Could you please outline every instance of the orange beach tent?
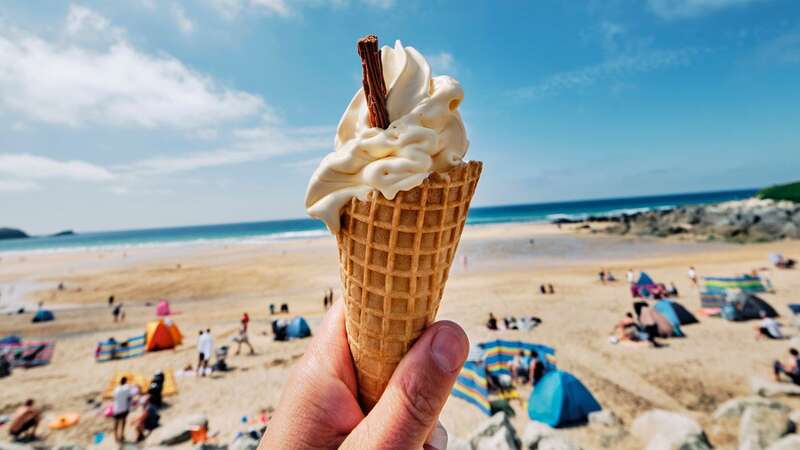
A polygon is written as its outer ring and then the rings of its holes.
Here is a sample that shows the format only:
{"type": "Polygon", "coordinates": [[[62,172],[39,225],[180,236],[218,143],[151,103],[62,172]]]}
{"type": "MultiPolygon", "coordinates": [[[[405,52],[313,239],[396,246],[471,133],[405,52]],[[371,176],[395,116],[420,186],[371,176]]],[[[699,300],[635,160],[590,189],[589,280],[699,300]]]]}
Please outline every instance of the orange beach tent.
{"type": "Polygon", "coordinates": [[[155,351],[174,348],[176,346],[181,344],[182,340],[182,335],[176,324],[170,320],[162,320],[152,321],[147,324],[146,333],[146,351],[155,351]]]}

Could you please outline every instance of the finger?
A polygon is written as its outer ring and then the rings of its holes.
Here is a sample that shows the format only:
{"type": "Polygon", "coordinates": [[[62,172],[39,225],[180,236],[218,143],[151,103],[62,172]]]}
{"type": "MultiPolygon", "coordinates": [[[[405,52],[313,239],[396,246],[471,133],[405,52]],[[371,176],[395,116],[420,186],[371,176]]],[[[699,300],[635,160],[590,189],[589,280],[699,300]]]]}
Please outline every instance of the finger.
{"type": "Polygon", "coordinates": [[[421,448],[436,422],[468,353],[468,340],[462,328],[453,322],[443,321],[434,324],[427,329],[402,360],[393,375],[383,395],[374,408],[343,443],[342,448],[363,449],[398,449],[421,448]]]}

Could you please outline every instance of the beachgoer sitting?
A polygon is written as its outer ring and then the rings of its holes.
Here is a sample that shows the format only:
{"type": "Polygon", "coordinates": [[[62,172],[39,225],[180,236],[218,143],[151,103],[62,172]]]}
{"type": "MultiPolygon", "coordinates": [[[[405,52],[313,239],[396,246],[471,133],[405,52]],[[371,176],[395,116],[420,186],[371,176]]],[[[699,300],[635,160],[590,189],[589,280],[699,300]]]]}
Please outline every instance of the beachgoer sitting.
{"type": "Polygon", "coordinates": [[[497,320],[494,315],[490,311],[489,316],[489,317],[486,323],[486,325],[487,329],[495,331],[498,330],[497,321],[497,320]]]}
{"type": "Polygon", "coordinates": [[[677,288],[673,281],[670,284],[670,288],[668,292],[668,296],[671,297],[679,297],[679,293],[677,288]]]}
{"type": "Polygon", "coordinates": [[[216,362],[212,367],[212,371],[224,372],[229,370],[229,367],[227,366],[226,359],[229,350],[228,346],[222,346],[215,351],[216,362]]]}
{"type": "Polygon", "coordinates": [[[756,339],[759,340],[763,338],[772,339],[784,339],[780,329],[781,324],[768,316],[763,310],[760,313],[761,320],[760,324],[756,328],[756,339]]]}
{"type": "Polygon", "coordinates": [[[638,329],[637,324],[632,313],[628,312],[623,319],[618,322],[614,327],[612,334],[616,336],[620,340],[629,340],[633,341],[638,340],[638,329]]]}
{"type": "Polygon", "coordinates": [[[530,350],[529,380],[531,380],[531,383],[534,387],[545,374],[545,368],[544,363],[540,360],[539,355],[535,350],[530,350]]]}
{"type": "Polygon", "coordinates": [[[27,399],[23,406],[19,407],[16,411],[9,427],[9,433],[15,441],[28,442],[36,439],[36,429],[41,417],[41,413],[38,409],[34,408],[34,399],[27,399]]]}
{"type": "Polygon", "coordinates": [[[512,376],[515,382],[521,379],[523,383],[528,383],[530,380],[530,373],[531,357],[525,354],[524,350],[520,350],[518,354],[514,356],[514,358],[511,363],[511,368],[512,376]]]}
{"type": "Polygon", "coordinates": [[[287,331],[288,326],[283,319],[277,319],[272,321],[272,330],[275,341],[284,341],[288,340],[287,331]]]}
{"type": "Polygon", "coordinates": [[[282,303],[280,307],[280,312],[288,314],[289,312],[289,307],[287,303],[282,303]]]}
{"type": "Polygon", "coordinates": [[[616,277],[609,271],[608,271],[606,275],[606,281],[609,282],[613,282],[617,281],[616,277]]]}
{"type": "Polygon", "coordinates": [[[269,305],[270,315],[274,315],[275,313],[275,304],[271,304],[269,305]]]}
{"type": "Polygon", "coordinates": [[[152,404],[149,397],[144,400],[142,407],[142,414],[135,420],[135,429],[137,433],[137,442],[143,442],[150,433],[159,426],[160,415],[159,414],[156,406],[152,404]]]}
{"type": "Polygon", "coordinates": [[[540,285],[540,290],[541,294],[547,294],[547,292],[546,288],[544,284],[540,285]]]}
{"type": "Polygon", "coordinates": [[[513,330],[518,330],[519,328],[518,323],[516,317],[512,316],[509,319],[509,324],[508,322],[507,328],[513,330]]]}
{"type": "Polygon", "coordinates": [[[661,344],[656,341],[656,338],[659,334],[657,322],[653,316],[651,307],[643,302],[637,302],[634,305],[638,318],[639,333],[637,337],[641,340],[647,340],[655,348],[661,347],[661,344]]]}
{"type": "Polygon", "coordinates": [[[548,290],[548,294],[554,294],[554,288],[552,284],[548,284],[547,286],[548,290]]]}
{"type": "Polygon", "coordinates": [[[606,273],[602,267],[598,274],[598,278],[601,283],[604,284],[606,283],[606,273]]]}
{"type": "Polygon", "coordinates": [[[776,381],[780,382],[782,374],[787,376],[792,383],[800,385],[800,352],[794,348],[790,348],[788,361],[784,362],[780,361],[775,361],[773,364],[773,372],[776,381]]]}

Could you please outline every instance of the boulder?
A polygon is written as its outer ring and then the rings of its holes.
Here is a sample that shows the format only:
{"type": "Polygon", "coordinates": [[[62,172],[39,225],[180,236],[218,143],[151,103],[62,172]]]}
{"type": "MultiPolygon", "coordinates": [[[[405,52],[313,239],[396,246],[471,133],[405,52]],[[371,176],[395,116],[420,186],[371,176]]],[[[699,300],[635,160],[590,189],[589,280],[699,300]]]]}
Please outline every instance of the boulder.
{"type": "Polygon", "coordinates": [[[594,426],[611,427],[617,427],[622,425],[621,421],[612,411],[605,409],[590,413],[588,417],[588,421],[590,425],[594,426]]]}
{"type": "Polygon", "coordinates": [[[792,424],[789,418],[789,409],[775,409],[763,406],[756,406],[747,408],[741,418],[739,429],[739,450],[764,450],[770,445],[792,430],[792,424]]]}
{"type": "Polygon", "coordinates": [[[541,439],[536,447],[531,447],[537,450],[581,450],[580,447],[565,436],[559,433],[541,439]]]}
{"type": "Polygon", "coordinates": [[[557,431],[547,425],[540,422],[533,421],[527,424],[520,437],[522,448],[526,450],[531,449],[537,449],[540,441],[555,434],[557,431]]]}
{"type": "Polygon", "coordinates": [[[795,450],[800,449],[800,435],[792,434],[793,435],[788,435],[776,441],[769,446],[766,450],[795,450]]]}
{"type": "Polygon", "coordinates": [[[632,425],[632,434],[641,440],[648,443],[647,450],[702,450],[711,448],[703,429],[694,419],[684,415],[663,410],[651,410],[642,414],[635,419],[632,425]]]}
{"type": "Polygon", "coordinates": [[[157,442],[161,445],[176,445],[191,440],[191,432],[193,428],[205,425],[207,424],[207,419],[205,415],[201,414],[193,414],[195,415],[184,416],[174,420],[157,429],[154,433],[154,437],[148,439],[152,442],[157,442]]]}
{"type": "Polygon", "coordinates": [[[789,409],[787,406],[780,402],[762,397],[756,396],[749,396],[747,397],[735,398],[725,402],[718,407],[713,414],[713,420],[722,420],[736,418],[740,418],[748,408],[755,407],[785,411],[788,415],[789,409]]]}
{"type": "Polygon", "coordinates": [[[770,381],[757,377],[751,378],[751,389],[754,394],[764,397],[771,397],[785,395],[800,395],[800,385],[796,385],[791,383],[786,383],[770,381]]]}
{"type": "Polygon", "coordinates": [[[246,434],[242,434],[233,441],[229,447],[230,450],[257,450],[259,443],[259,441],[246,434]]]}
{"type": "Polygon", "coordinates": [[[451,436],[448,439],[448,443],[447,450],[473,450],[470,444],[467,440],[451,436]]]}
{"type": "Polygon", "coordinates": [[[506,414],[502,412],[498,412],[490,418],[480,424],[472,434],[468,440],[471,445],[475,450],[492,449],[515,450],[519,448],[519,441],[516,435],[516,432],[510,423],[506,414]]]}

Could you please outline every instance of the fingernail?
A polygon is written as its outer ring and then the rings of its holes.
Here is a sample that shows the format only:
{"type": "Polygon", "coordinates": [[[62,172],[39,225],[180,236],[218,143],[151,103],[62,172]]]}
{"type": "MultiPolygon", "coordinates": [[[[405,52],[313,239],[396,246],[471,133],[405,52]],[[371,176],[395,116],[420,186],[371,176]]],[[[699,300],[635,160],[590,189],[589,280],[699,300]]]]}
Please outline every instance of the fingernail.
{"type": "Polygon", "coordinates": [[[446,430],[441,423],[442,422],[437,422],[436,426],[429,437],[424,446],[425,449],[446,450],[448,442],[448,434],[446,430]]]}
{"type": "Polygon", "coordinates": [[[442,327],[436,334],[431,345],[432,355],[435,362],[442,371],[450,373],[460,368],[464,361],[463,356],[463,339],[461,334],[449,327],[442,327]]]}

